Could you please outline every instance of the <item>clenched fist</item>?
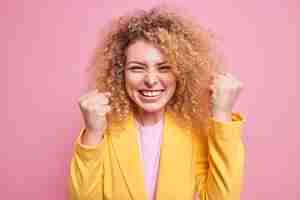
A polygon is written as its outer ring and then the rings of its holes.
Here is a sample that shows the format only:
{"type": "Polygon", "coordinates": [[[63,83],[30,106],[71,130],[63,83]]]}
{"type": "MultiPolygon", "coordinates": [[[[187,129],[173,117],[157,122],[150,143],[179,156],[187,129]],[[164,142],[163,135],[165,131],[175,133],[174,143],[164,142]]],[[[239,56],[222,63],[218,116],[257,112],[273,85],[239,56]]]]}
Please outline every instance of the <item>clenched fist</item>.
{"type": "Polygon", "coordinates": [[[243,88],[243,84],[229,73],[218,73],[220,74],[216,74],[213,83],[211,87],[212,93],[213,115],[216,119],[224,121],[230,121],[231,119],[231,115],[232,109],[236,101],[238,96],[243,88]]]}
{"type": "Polygon", "coordinates": [[[85,125],[86,130],[86,134],[82,141],[87,140],[89,141],[85,142],[86,143],[93,144],[97,143],[97,139],[101,138],[107,126],[107,121],[106,117],[107,113],[111,111],[111,107],[109,105],[109,101],[108,97],[110,96],[110,93],[101,93],[96,89],[85,94],[79,98],[78,102],[83,118],[85,125]]]}

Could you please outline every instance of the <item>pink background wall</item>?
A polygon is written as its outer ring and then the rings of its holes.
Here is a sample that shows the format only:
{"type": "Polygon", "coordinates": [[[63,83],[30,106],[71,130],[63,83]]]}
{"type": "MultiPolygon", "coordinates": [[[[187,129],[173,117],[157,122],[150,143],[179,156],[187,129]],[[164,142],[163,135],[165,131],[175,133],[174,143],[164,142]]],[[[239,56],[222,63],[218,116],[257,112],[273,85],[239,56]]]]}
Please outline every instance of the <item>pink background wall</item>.
{"type": "MultiPolygon", "coordinates": [[[[96,44],[99,27],[113,16],[120,15],[132,8],[147,8],[163,1],[110,1],[77,1],[73,0],[63,1],[24,1],[2,0],[0,7],[0,75],[1,99],[0,170],[0,189],[1,199],[44,199],[67,199],[67,182],[68,168],[73,146],[73,141],[83,123],[77,104],[77,99],[87,87],[85,68],[96,44]]],[[[246,116],[247,122],[245,126],[244,137],[247,150],[246,170],[243,200],[264,199],[286,199],[293,200],[300,199],[300,152],[299,103],[300,99],[299,82],[299,65],[300,3],[296,0],[278,1],[280,0],[266,1],[252,0],[244,1],[222,0],[209,0],[203,1],[180,0],[171,2],[185,7],[200,21],[217,34],[220,48],[224,53],[229,70],[245,83],[245,88],[235,108],[246,116]]]]}

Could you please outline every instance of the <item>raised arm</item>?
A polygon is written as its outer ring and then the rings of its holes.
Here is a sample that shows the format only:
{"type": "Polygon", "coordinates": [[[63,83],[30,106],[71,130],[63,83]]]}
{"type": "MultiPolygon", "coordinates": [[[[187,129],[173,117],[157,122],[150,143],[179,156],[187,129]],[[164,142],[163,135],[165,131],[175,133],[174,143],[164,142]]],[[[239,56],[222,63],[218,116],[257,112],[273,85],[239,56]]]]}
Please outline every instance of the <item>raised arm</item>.
{"type": "Polygon", "coordinates": [[[69,188],[69,192],[70,200],[102,200],[103,194],[103,165],[104,157],[106,153],[107,142],[106,136],[97,144],[92,146],[82,144],[81,139],[86,129],[81,129],[80,136],[76,139],[74,152],[71,161],[70,165],[69,188]]]}
{"type": "Polygon", "coordinates": [[[96,89],[84,95],[79,98],[79,104],[85,124],[85,128],[82,129],[75,143],[74,153],[73,154],[70,165],[70,170],[69,191],[71,200],[99,200],[103,199],[103,164],[107,149],[107,134],[105,134],[107,126],[106,114],[110,111],[109,101],[108,99],[109,93],[99,93],[96,89]]]}
{"type": "Polygon", "coordinates": [[[244,146],[241,139],[241,128],[243,121],[240,115],[236,114],[233,114],[231,122],[224,122],[218,121],[211,119],[211,127],[207,137],[202,136],[198,136],[194,150],[196,182],[196,190],[201,198],[201,200],[239,200],[242,188],[244,168],[244,146]]]}

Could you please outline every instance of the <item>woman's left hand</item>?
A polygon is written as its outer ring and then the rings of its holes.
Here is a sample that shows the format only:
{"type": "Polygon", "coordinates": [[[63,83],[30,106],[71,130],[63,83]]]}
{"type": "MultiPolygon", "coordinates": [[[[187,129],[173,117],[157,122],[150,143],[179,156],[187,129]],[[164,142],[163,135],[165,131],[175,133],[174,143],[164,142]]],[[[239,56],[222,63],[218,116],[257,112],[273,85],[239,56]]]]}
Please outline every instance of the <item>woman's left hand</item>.
{"type": "Polygon", "coordinates": [[[212,106],[213,104],[212,112],[213,116],[216,120],[225,121],[231,121],[231,115],[232,109],[236,101],[238,96],[243,88],[243,84],[229,73],[224,73],[220,74],[220,73],[215,75],[213,83],[211,86],[212,94],[212,106]]]}

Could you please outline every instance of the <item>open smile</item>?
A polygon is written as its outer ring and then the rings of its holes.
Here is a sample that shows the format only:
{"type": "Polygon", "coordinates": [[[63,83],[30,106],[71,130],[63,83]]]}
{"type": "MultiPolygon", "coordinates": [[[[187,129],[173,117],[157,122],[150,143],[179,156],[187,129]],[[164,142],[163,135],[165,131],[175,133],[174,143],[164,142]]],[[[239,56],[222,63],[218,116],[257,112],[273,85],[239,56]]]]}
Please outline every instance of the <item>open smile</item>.
{"type": "Polygon", "coordinates": [[[142,96],[147,97],[157,97],[161,96],[161,94],[166,90],[161,89],[163,90],[139,90],[139,92],[142,96]]]}

